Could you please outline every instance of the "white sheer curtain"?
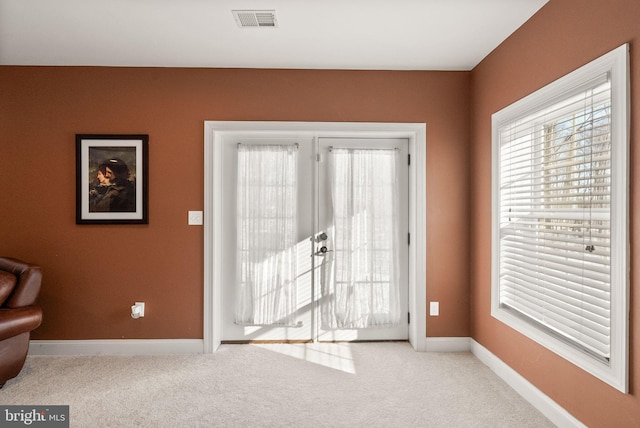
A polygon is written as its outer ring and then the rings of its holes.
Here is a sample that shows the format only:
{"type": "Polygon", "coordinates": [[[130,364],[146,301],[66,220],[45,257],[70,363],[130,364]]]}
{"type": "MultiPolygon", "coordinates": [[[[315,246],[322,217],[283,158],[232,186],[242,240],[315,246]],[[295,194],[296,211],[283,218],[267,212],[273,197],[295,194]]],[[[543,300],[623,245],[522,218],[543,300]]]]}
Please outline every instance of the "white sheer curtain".
{"type": "Polygon", "coordinates": [[[322,321],[324,326],[330,328],[360,328],[393,326],[400,323],[398,240],[398,200],[397,150],[334,149],[329,154],[333,216],[333,224],[329,231],[328,248],[334,250],[326,253],[322,271],[322,293],[326,303],[322,307],[322,321]]]}
{"type": "Polygon", "coordinates": [[[235,313],[235,323],[249,325],[293,325],[295,321],[296,293],[296,268],[295,251],[297,224],[297,147],[293,145],[254,145],[238,144],[237,202],[237,274],[238,282],[235,313]]]}

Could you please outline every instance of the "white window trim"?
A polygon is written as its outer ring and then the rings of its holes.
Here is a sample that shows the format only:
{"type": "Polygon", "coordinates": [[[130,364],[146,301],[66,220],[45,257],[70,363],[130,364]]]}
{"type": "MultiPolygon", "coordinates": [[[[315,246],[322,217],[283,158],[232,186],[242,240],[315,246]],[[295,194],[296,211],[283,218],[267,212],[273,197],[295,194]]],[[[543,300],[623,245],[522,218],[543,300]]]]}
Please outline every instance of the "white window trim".
{"type": "Polygon", "coordinates": [[[625,44],[492,115],[492,298],[491,313],[494,317],[624,393],[628,393],[628,328],[629,306],[628,254],[629,240],[628,229],[629,113],[629,76],[628,45],[625,44]],[[594,358],[540,329],[500,307],[499,279],[500,275],[500,175],[499,171],[500,149],[499,130],[502,126],[554,102],[561,100],[563,95],[605,73],[609,73],[611,77],[612,146],[611,161],[612,168],[611,187],[611,354],[609,365],[594,358]]]}

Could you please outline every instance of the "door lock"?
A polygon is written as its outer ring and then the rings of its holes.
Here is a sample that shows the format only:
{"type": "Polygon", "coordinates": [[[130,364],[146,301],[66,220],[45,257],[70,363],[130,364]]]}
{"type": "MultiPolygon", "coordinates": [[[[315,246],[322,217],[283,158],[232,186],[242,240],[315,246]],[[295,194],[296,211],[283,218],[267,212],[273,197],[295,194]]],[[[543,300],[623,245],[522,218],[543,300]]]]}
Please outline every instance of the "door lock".
{"type": "Polygon", "coordinates": [[[316,242],[320,242],[324,241],[328,239],[328,235],[324,232],[322,232],[316,236],[316,242]]]}

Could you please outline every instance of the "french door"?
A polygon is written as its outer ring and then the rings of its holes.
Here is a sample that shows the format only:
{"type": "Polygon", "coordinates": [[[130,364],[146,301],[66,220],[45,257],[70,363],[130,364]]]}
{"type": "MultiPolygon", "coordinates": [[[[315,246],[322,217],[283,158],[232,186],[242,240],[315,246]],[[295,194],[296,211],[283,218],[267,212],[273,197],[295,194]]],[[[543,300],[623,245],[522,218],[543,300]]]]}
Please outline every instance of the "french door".
{"type": "Polygon", "coordinates": [[[262,138],[247,133],[223,141],[223,195],[222,316],[222,341],[227,342],[270,341],[399,340],[408,338],[408,258],[407,254],[408,210],[408,143],[406,139],[321,138],[305,135],[262,138]]]}
{"type": "Polygon", "coordinates": [[[314,252],[316,311],[317,341],[366,340],[400,340],[408,337],[408,141],[404,139],[319,138],[317,146],[316,213],[316,243],[314,252]]]}

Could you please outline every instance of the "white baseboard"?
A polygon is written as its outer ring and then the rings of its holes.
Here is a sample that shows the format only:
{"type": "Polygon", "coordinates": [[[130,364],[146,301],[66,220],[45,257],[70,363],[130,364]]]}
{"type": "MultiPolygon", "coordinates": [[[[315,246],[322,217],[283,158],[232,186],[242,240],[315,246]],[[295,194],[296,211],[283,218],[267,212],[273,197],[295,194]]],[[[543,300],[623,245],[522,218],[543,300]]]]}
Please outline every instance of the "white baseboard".
{"type": "Polygon", "coordinates": [[[470,337],[428,337],[426,340],[426,352],[470,352],[470,337]]]}
{"type": "Polygon", "coordinates": [[[30,340],[29,355],[147,355],[170,354],[190,354],[203,353],[204,344],[202,339],[125,339],[121,340],[30,340]]]}
{"type": "Polygon", "coordinates": [[[581,422],[541,391],[492,353],[473,339],[469,339],[471,353],[482,362],[486,365],[510,386],[552,422],[559,427],[572,427],[587,428],[581,422]]]}

